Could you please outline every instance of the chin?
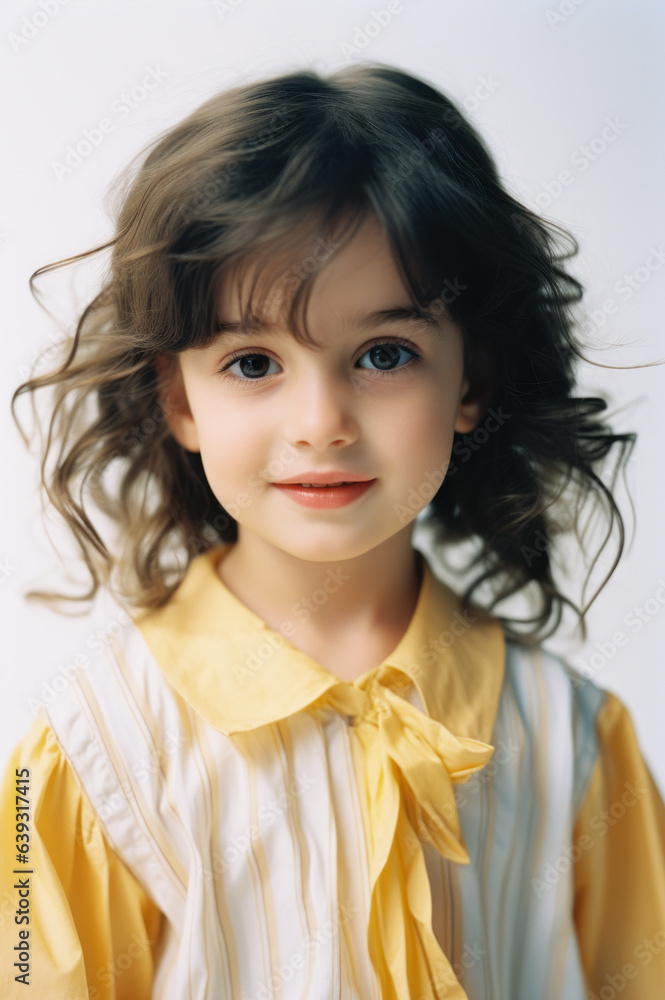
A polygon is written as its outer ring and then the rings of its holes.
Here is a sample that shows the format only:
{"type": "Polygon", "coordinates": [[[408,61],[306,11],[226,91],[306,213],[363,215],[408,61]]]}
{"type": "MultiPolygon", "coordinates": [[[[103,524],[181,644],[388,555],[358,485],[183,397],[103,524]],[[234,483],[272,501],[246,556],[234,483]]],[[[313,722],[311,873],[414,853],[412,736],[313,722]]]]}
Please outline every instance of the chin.
{"type": "Polygon", "coordinates": [[[372,540],[350,539],[346,541],[340,537],[312,538],[308,540],[302,537],[291,541],[284,540],[271,542],[276,546],[296,558],[311,562],[332,563],[355,559],[379,545],[382,539],[372,540]]]}

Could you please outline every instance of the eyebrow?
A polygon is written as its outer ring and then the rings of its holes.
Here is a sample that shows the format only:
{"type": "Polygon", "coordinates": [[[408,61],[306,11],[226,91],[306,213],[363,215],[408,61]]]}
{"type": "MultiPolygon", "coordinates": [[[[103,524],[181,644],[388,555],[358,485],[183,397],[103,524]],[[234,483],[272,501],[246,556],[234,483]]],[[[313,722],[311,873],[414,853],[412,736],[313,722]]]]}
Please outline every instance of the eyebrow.
{"type": "MultiPolygon", "coordinates": [[[[390,324],[402,324],[406,321],[423,326],[432,327],[438,327],[438,322],[435,316],[427,310],[401,307],[395,307],[387,309],[376,310],[359,317],[356,321],[360,328],[364,330],[390,324]]],[[[223,322],[217,321],[214,328],[216,333],[236,333],[242,335],[253,335],[259,330],[263,333],[274,333],[279,331],[279,327],[267,321],[257,321],[245,325],[238,322],[223,322]]]]}

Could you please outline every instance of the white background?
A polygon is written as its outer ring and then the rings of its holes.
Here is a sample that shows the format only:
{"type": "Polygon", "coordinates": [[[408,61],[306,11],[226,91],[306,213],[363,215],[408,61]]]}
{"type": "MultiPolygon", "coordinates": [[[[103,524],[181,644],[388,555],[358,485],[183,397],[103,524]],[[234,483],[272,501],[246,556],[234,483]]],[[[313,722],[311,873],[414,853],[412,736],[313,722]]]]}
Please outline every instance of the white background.
{"type": "MultiPolygon", "coordinates": [[[[0,749],[2,760],[33,720],[29,700],[43,697],[79,654],[90,652],[90,636],[113,625],[118,610],[103,597],[86,617],[66,618],[22,598],[30,586],[58,586],[62,569],[76,564],[76,548],[51,517],[47,528],[63,560],[54,555],[40,512],[35,438],[29,455],[8,412],[11,394],[59,328],[29,295],[28,277],[37,267],[99,244],[112,235],[103,197],[115,175],[144,144],[222,87],[301,67],[328,73],[352,61],[378,60],[418,74],[462,103],[492,150],[509,191],[572,231],[582,248],[572,267],[585,286],[594,359],[610,366],[631,366],[665,359],[662,300],[664,269],[651,253],[665,248],[662,178],[663,93],[662,68],[665,11],[655,2],[469,2],[403,1],[386,26],[364,30],[383,1],[236,0],[232,3],[122,0],[44,0],[40,3],[4,2],[1,15],[4,196],[0,219],[0,251],[3,307],[2,422],[5,467],[0,551],[4,646],[0,749]],[[111,118],[114,130],[70,172],[58,178],[54,165],[104,118],[111,118]],[[132,108],[120,113],[120,104],[151,70],[158,83],[132,108]],[[617,290],[625,275],[635,275],[639,286],[629,298],[617,290]],[[612,142],[598,140],[609,120],[619,124],[612,142]],[[562,169],[573,175],[568,186],[555,186],[562,169]],[[619,308],[607,316],[602,304],[611,298],[619,308]],[[596,151],[583,170],[583,146],[596,151]]],[[[665,794],[664,678],[665,614],[665,547],[661,517],[664,480],[665,366],[616,371],[582,365],[579,394],[607,394],[615,429],[639,432],[627,478],[637,521],[623,487],[616,493],[628,530],[622,562],[588,613],[589,640],[581,645],[572,614],[546,647],[563,654],[579,669],[592,664],[595,682],[616,693],[630,709],[644,756],[665,794]],[[625,645],[612,649],[612,635],[620,630],[625,645]],[[638,608],[644,619],[639,629],[629,624],[638,608]]],[[[62,327],[69,329],[105,258],[91,265],[46,276],[38,286],[62,327]]],[[[615,534],[593,576],[587,600],[602,581],[617,547],[615,534]]],[[[570,597],[578,603],[586,567],[576,568],[570,553],[570,597]]],[[[17,409],[25,428],[31,429],[30,408],[24,396],[17,409]]]]}

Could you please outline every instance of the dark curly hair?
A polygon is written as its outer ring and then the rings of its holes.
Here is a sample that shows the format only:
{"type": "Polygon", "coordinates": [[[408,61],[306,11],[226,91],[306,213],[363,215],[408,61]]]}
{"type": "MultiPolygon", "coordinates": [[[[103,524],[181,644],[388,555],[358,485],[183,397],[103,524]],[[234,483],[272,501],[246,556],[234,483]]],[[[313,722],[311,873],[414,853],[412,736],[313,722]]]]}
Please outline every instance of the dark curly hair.
{"type": "Polygon", "coordinates": [[[574,396],[574,368],[582,353],[573,309],[584,288],[562,265],[580,249],[570,233],[534,213],[504,190],[488,147],[454,102],[424,81],[381,63],[366,63],[323,76],[305,69],[219,92],[143,149],[114,185],[116,229],[110,242],[36,270],[29,287],[38,275],[113,248],[100,291],[83,311],[74,334],[63,339],[58,367],[21,383],[12,396],[12,416],[18,394],[52,385],[55,397],[41,468],[42,487],[73,533],[92,577],[91,589],[79,596],[29,591],[31,599],[87,601],[118,572],[117,593],[139,608],[157,607],[168,600],[195,554],[237,537],[237,522],[220,506],[206,479],[199,454],[184,450],[168,431],[158,358],[171,366],[182,349],[205,346],[215,335],[215,291],[226,269],[260,253],[262,281],[290,284],[289,330],[302,343],[310,337],[295,319],[325,261],[303,267],[302,238],[343,237],[347,219],[353,231],[370,210],[377,214],[415,308],[450,316],[463,330],[465,373],[484,401],[485,418],[471,435],[456,435],[450,467],[422,517],[443,557],[453,543],[479,539],[480,547],[468,566],[482,568],[461,596],[465,606],[481,582],[494,582],[492,607],[532,582],[539,588],[543,607],[529,620],[503,619],[509,636],[537,642],[555,609],[554,632],[566,602],[579,614],[584,638],[586,606],[582,611],[558,590],[551,573],[557,535],[578,530],[581,508],[590,495],[609,512],[608,538],[617,517],[620,549],[594,600],[619,562],[624,543],[623,521],[611,491],[635,444],[635,433],[615,434],[597,416],[608,406],[603,398],[574,396]],[[113,556],[90,519],[83,494],[118,526],[122,552],[113,556]],[[609,488],[599,477],[600,465],[616,443],[620,453],[609,488]],[[61,447],[53,470],[47,472],[47,459],[56,442],[61,447]],[[513,630],[508,622],[535,625],[532,632],[513,630]],[[113,466],[119,474],[112,487],[103,479],[113,466]]]}

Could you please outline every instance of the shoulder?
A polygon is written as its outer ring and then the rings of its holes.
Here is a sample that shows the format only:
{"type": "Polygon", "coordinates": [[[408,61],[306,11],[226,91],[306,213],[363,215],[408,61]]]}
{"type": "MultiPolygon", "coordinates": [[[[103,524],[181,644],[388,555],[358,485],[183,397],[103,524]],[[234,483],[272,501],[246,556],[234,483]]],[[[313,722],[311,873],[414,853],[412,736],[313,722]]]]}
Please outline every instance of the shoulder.
{"type": "Polygon", "coordinates": [[[505,684],[520,692],[539,692],[541,697],[555,698],[579,715],[580,722],[595,724],[596,718],[608,698],[610,693],[572,667],[564,657],[545,648],[541,645],[532,645],[506,638],[506,669],[505,684]]]}
{"type": "Polygon", "coordinates": [[[134,622],[127,616],[99,641],[84,665],[69,675],[67,685],[42,707],[43,716],[103,820],[115,811],[115,806],[131,789],[134,779],[149,787],[163,763],[164,754],[174,757],[189,740],[191,713],[187,704],[169,684],[134,622]]]}
{"type": "Polygon", "coordinates": [[[183,890],[184,870],[180,861],[172,858],[171,843],[179,827],[179,806],[190,770],[194,725],[191,708],[169,685],[132,619],[121,623],[105,636],[86,666],[71,674],[68,685],[42,710],[60,750],[86,794],[108,843],[130,871],[139,872],[162,908],[177,905],[183,890]]]}
{"type": "Polygon", "coordinates": [[[156,717],[158,724],[164,704],[177,698],[135,622],[128,614],[124,613],[113,620],[112,626],[98,631],[89,652],[56,688],[56,684],[40,705],[56,733],[62,732],[75,716],[86,714],[90,720],[100,710],[110,730],[130,713],[156,717]]]}
{"type": "Polygon", "coordinates": [[[67,785],[72,772],[65,755],[43,710],[39,710],[25,730],[22,736],[12,747],[4,767],[4,780],[8,783],[15,783],[16,778],[25,778],[29,783],[34,777],[37,787],[41,790],[48,782],[57,781],[60,776],[67,785]]]}
{"type": "Polygon", "coordinates": [[[533,645],[506,639],[506,669],[502,702],[504,714],[517,714],[527,748],[533,753],[545,753],[562,767],[568,762],[573,778],[572,796],[575,808],[581,802],[594,765],[598,758],[600,724],[608,710],[616,711],[621,704],[612,694],[572,667],[566,658],[540,645],[533,645]]]}

